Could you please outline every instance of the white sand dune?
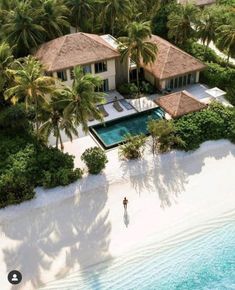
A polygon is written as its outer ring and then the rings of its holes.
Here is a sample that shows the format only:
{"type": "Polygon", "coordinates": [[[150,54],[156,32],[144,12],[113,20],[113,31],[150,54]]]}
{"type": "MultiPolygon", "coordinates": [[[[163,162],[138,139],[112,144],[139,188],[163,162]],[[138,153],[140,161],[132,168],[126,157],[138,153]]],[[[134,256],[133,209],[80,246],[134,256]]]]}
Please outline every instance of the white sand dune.
{"type": "MultiPolygon", "coordinates": [[[[189,153],[179,152],[173,152],[152,158],[151,154],[146,154],[145,158],[139,161],[119,161],[116,149],[108,152],[110,162],[102,175],[96,176],[89,176],[65,188],[60,187],[46,191],[38,188],[36,199],[17,206],[13,206],[0,211],[0,225],[1,229],[0,244],[0,288],[5,290],[12,289],[32,290],[48,282],[64,277],[70,273],[101,261],[122,255],[149,240],[159,242],[159,247],[163,246],[163,240],[194,228],[235,208],[235,146],[228,141],[223,140],[215,142],[206,142],[197,151],[189,153]],[[21,270],[23,276],[23,280],[19,287],[11,287],[6,278],[8,271],[13,269],[21,270]],[[122,200],[125,195],[129,201],[127,214],[123,212],[122,200]]],[[[81,142],[66,143],[66,150],[79,156],[81,149],[81,142]]],[[[75,163],[81,166],[80,160],[76,157],[75,163]]]]}

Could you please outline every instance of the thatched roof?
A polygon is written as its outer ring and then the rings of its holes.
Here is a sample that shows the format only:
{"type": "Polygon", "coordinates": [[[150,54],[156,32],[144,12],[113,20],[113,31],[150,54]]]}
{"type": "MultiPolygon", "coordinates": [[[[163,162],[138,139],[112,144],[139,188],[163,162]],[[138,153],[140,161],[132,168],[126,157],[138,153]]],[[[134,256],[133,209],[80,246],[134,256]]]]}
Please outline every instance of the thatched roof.
{"type": "Polygon", "coordinates": [[[35,55],[43,64],[48,72],[56,71],[76,66],[77,65],[81,65],[109,59],[118,57],[120,53],[116,50],[98,35],[92,34],[83,33],[79,32],[80,33],[75,33],[66,35],[55,39],[41,45],[35,55]]]}
{"type": "Polygon", "coordinates": [[[192,112],[198,111],[206,107],[206,105],[197,100],[197,99],[188,92],[184,90],[179,92],[173,93],[165,96],[159,97],[155,99],[155,102],[174,118],[176,118],[192,112]]]}
{"type": "Polygon", "coordinates": [[[178,76],[178,75],[182,75],[197,71],[200,71],[206,68],[206,67],[202,62],[180,49],[169,42],[156,35],[152,35],[150,41],[156,44],[158,48],[157,57],[153,64],[143,65],[144,69],[150,73],[155,77],[162,80],[178,76]]]}

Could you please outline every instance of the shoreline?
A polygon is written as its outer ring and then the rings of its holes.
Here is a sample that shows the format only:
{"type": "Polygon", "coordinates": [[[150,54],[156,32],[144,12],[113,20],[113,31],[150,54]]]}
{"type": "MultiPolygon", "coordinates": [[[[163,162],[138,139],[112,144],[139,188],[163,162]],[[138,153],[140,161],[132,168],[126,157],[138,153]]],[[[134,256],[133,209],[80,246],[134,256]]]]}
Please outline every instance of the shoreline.
{"type": "MultiPolygon", "coordinates": [[[[67,187],[67,192],[62,188],[57,188],[45,193],[38,191],[39,199],[21,205],[0,211],[0,224],[2,234],[0,240],[0,275],[5,276],[9,269],[18,268],[23,274],[25,283],[14,289],[31,290],[55,280],[62,279],[68,275],[79,270],[83,271],[90,265],[121,256],[149,241],[158,242],[160,247],[164,245],[164,240],[189,229],[193,230],[198,225],[202,225],[209,220],[214,219],[230,210],[234,210],[235,198],[235,173],[233,169],[235,164],[235,146],[227,141],[222,140],[214,142],[205,142],[197,151],[188,153],[175,151],[156,157],[154,163],[151,155],[139,161],[117,163],[116,155],[112,152],[113,159],[107,167],[103,175],[87,177],[83,180],[67,187]],[[128,199],[128,226],[127,228],[121,200],[125,194],[128,199]]],[[[7,283],[3,284],[4,290],[11,289],[7,283]]]]}
{"type": "MultiPolygon", "coordinates": [[[[87,173],[79,180],[65,187],[61,186],[49,189],[45,189],[41,187],[35,188],[36,193],[35,198],[20,204],[12,205],[0,209],[0,223],[6,219],[10,220],[24,215],[33,210],[39,209],[47,206],[59,204],[70,198],[89,191],[101,188],[107,183],[110,185],[126,182],[131,178],[137,176],[145,176],[145,175],[153,172],[155,164],[160,162],[162,163],[166,163],[175,158],[183,161],[187,159],[192,159],[196,160],[197,156],[201,156],[202,154],[207,153],[212,149],[219,151],[225,146],[235,146],[234,144],[227,140],[221,140],[217,141],[208,141],[201,144],[200,148],[194,151],[184,152],[186,151],[173,150],[167,153],[159,154],[153,157],[151,153],[146,149],[143,158],[136,160],[119,160],[117,147],[107,153],[109,161],[106,167],[101,174],[95,175],[90,175],[87,173]],[[114,167],[119,169],[115,172],[114,167]],[[128,168],[124,168],[126,164],[128,168]]],[[[75,162],[75,167],[84,167],[83,162],[76,155],[75,162]]],[[[67,142],[65,145],[65,152],[69,151],[72,142],[67,142]]],[[[74,152],[69,152],[72,154],[77,154],[74,152]]],[[[81,139],[76,139],[74,142],[81,139]]]]}

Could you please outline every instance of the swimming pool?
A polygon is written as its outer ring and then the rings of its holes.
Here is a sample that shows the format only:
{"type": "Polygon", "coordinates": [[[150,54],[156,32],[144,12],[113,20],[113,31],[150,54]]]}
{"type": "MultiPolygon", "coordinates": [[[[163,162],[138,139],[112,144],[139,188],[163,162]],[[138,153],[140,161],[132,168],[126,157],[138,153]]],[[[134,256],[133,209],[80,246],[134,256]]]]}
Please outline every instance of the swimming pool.
{"type": "Polygon", "coordinates": [[[144,246],[139,249],[129,253],[125,256],[89,268],[81,273],[76,273],[62,280],[55,282],[43,289],[48,290],[106,290],[110,289],[115,290],[215,290],[230,290],[235,289],[235,223],[234,214],[227,219],[220,219],[214,224],[207,224],[200,228],[200,233],[192,238],[186,233],[186,239],[179,242],[177,236],[173,237],[169,242],[169,246],[167,250],[159,252],[156,247],[159,246],[156,242],[144,246]]]}
{"type": "Polygon", "coordinates": [[[157,108],[151,109],[143,112],[137,113],[127,116],[110,121],[109,121],[104,124],[100,124],[90,127],[90,131],[91,133],[105,149],[109,149],[114,147],[121,143],[124,139],[124,136],[129,133],[133,135],[142,134],[148,134],[147,128],[147,124],[148,120],[153,119],[160,119],[164,118],[165,112],[159,107],[157,108]]]}

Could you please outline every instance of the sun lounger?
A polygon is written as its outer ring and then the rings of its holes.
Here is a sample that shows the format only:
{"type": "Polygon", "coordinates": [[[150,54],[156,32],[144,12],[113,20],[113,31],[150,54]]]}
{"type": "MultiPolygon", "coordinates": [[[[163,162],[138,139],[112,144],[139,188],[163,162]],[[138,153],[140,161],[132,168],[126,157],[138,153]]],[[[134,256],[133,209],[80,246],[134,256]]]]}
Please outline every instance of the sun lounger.
{"type": "Polygon", "coordinates": [[[108,117],[109,115],[105,109],[103,105],[99,105],[98,108],[102,114],[104,118],[105,117],[108,117]]]}
{"type": "Polygon", "coordinates": [[[118,101],[127,109],[128,110],[129,110],[133,109],[132,105],[128,103],[125,99],[122,99],[118,101]]]}
{"type": "Polygon", "coordinates": [[[115,111],[122,112],[123,110],[123,109],[119,103],[120,102],[117,101],[113,102],[113,107],[117,110],[115,111]]]}

